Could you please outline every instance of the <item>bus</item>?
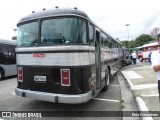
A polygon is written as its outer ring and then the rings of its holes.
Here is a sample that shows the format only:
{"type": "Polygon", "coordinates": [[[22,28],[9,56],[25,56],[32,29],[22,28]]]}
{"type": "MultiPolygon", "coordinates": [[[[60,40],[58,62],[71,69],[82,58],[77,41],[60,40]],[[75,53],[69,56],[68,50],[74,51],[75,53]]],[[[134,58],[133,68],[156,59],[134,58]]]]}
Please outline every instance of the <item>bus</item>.
{"type": "Polygon", "coordinates": [[[15,48],[17,44],[17,41],[13,40],[10,40],[0,39],[0,80],[2,80],[6,77],[16,75],[17,73],[16,59],[15,48]]]}
{"type": "Polygon", "coordinates": [[[158,42],[154,42],[146,44],[145,44],[142,46],[138,48],[141,48],[141,52],[138,53],[138,58],[140,62],[143,62],[144,60],[147,61],[145,60],[149,61],[149,54],[150,54],[155,51],[159,50],[159,47],[158,42]]]}
{"type": "Polygon", "coordinates": [[[76,8],[61,8],[55,7],[57,8],[34,12],[24,17],[17,23],[18,33],[18,42],[17,46],[16,51],[17,60],[18,84],[15,90],[16,95],[24,97],[28,97],[34,99],[58,103],[75,104],[83,103],[88,101],[97,95],[102,90],[107,90],[111,79],[116,72],[121,68],[122,50],[122,46],[120,42],[112,37],[99,27],[90,19],[86,13],[76,8]]]}

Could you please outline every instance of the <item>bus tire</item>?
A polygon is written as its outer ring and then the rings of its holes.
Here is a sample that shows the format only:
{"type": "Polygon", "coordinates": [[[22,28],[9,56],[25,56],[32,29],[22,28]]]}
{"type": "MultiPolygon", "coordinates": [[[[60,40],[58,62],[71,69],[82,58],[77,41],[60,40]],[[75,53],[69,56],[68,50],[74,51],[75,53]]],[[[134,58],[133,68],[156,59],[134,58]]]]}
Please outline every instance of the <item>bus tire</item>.
{"type": "Polygon", "coordinates": [[[2,69],[0,69],[0,81],[3,80],[4,76],[4,70],[2,69]]]}
{"type": "Polygon", "coordinates": [[[110,72],[107,70],[105,74],[105,85],[102,90],[105,91],[107,91],[109,87],[110,77],[110,72]]]}

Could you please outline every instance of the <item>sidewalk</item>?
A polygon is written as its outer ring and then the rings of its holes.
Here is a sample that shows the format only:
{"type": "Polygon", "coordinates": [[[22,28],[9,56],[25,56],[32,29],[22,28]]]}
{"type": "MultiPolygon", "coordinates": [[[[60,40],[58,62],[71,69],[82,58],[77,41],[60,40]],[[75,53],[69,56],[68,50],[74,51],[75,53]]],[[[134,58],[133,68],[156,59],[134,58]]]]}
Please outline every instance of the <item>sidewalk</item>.
{"type": "MultiPolygon", "coordinates": [[[[160,106],[158,97],[158,93],[157,82],[156,73],[151,69],[149,65],[146,66],[133,68],[122,71],[123,76],[125,77],[129,85],[131,90],[132,90],[138,106],[141,112],[142,111],[160,111],[160,106]]],[[[160,115],[157,119],[157,117],[153,117],[154,120],[156,120],[160,119],[160,115]]],[[[152,117],[149,117],[149,119],[152,119],[152,117]]]]}

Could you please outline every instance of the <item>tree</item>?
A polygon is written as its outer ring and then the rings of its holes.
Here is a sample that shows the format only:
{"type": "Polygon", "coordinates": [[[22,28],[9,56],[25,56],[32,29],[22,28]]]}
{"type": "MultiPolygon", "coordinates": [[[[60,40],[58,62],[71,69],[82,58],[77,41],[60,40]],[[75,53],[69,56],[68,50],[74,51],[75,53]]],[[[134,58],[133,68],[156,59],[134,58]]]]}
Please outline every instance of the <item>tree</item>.
{"type": "Polygon", "coordinates": [[[128,41],[126,40],[122,40],[124,41],[121,41],[122,46],[124,47],[128,47],[128,41]]]}
{"type": "Polygon", "coordinates": [[[153,37],[147,34],[143,34],[141,35],[135,39],[135,47],[141,46],[150,42],[151,41],[155,40],[153,37]]]}
{"type": "Polygon", "coordinates": [[[121,42],[122,46],[128,48],[129,48],[130,45],[130,48],[134,47],[134,40],[130,41],[126,40],[122,41],[121,42]]]}
{"type": "Polygon", "coordinates": [[[121,41],[121,44],[127,48],[129,47],[129,43],[130,44],[130,48],[133,48],[141,46],[150,42],[150,41],[154,41],[156,39],[154,38],[150,35],[146,34],[142,34],[139,36],[134,40],[129,41],[127,40],[121,41]]]}
{"type": "Polygon", "coordinates": [[[130,43],[130,48],[134,48],[136,45],[135,40],[131,40],[130,43]]]}

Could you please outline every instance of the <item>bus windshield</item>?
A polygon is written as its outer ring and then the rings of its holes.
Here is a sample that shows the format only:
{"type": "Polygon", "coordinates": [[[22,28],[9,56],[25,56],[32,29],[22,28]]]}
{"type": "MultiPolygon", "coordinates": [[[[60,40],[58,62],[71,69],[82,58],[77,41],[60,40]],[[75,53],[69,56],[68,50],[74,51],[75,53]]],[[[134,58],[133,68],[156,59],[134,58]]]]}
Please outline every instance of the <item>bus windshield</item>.
{"type": "Polygon", "coordinates": [[[86,25],[86,24],[83,20],[76,18],[57,18],[55,19],[48,19],[42,20],[41,25],[41,34],[39,42],[38,41],[38,22],[35,22],[29,23],[19,26],[18,44],[18,46],[26,46],[24,47],[30,46],[34,46],[38,44],[38,42],[40,46],[46,46],[60,44],[87,44],[86,25]]]}
{"type": "Polygon", "coordinates": [[[25,46],[25,47],[29,46],[33,46],[37,44],[38,43],[37,39],[38,41],[38,20],[37,22],[33,22],[25,24],[22,25],[18,27],[18,34],[17,38],[18,44],[16,45],[21,46],[25,46]]]}

